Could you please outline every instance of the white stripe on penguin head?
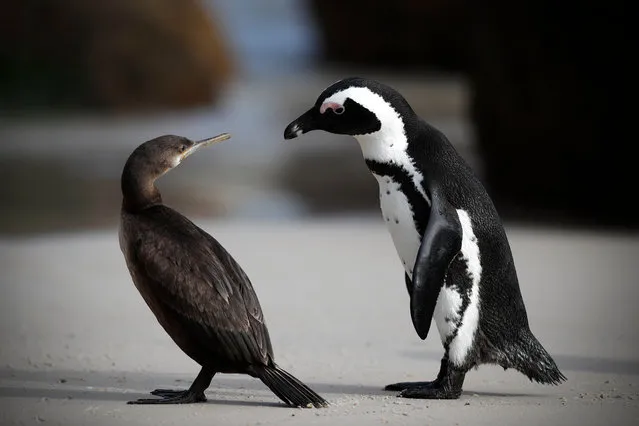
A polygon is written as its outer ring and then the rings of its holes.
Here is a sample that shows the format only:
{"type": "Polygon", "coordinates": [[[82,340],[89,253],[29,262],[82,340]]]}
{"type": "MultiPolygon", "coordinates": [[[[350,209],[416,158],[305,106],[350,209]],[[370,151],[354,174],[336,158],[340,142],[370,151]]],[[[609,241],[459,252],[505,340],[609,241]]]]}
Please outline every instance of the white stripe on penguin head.
{"type": "Polygon", "coordinates": [[[403,120],[397,110],[380,95],[365,87],[356,87],[352,86],[334,94],[324,100],[322,104],[333,103],[344,106],[346,99],[350,99],[372,112],[382,124],[380,130],[372,133],[361,135],[354,135],[360,145],[364,158],[384,163],[393,163],[405,169],[411,177],[415,187],[430,205],[430,200],[422,186],[423,176],[406,152],[408,143],[403,120]]]}

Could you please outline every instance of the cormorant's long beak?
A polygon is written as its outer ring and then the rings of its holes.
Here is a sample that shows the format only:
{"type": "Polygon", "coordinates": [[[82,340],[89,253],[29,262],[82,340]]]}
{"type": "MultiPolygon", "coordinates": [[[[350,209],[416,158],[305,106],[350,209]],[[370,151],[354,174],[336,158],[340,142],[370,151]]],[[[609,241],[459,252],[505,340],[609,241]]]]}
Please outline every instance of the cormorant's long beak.
{"type": "Polygon", "coordinates": [[[224,141],[230,138],[232,136],[228,133],[222,133],[222,134],[209,138],[195,142],[192,146],[183,153],[182,158],[183,159],[189,156],[200,148],[224,141]]]}
{"type": "Polygon", "coordinates": [[[293,139],[301,135],[310,131],[318,129],[317,124],[317,113],[315,108],[311,108],[287,126],[284,132],[284,137],[286,140],[293,139]]]}

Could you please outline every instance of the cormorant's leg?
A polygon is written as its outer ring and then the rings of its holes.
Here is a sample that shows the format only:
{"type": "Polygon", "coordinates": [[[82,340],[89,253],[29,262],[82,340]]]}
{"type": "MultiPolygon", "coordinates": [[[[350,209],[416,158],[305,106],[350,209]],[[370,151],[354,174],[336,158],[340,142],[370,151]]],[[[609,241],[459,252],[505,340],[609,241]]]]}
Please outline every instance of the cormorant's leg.
{"type": "Polygon", "coordinates": [[[434,387],[438,386],[446,375],[448,370],[448,358],[446,355],[441,359],[440,370],[435,381],[417,382],[401,382],[392,384],[385,386],[384,390],[393,391],[402,391],[407,389],[416,388],[434,387]]]}
{"type": "MultiPolygon", "coordinates": [[[[447,366],[442,377],[438,376],[438,378],[433,382],[428,383],[424,386],[407,387],[398,394],[399,397],[422,399],[456,399],[460,397],[466,372],[466,370],[459,369],[447,362],[447,366]]],[[[443,368],[443,359],[442,366],[443,368]]]]}
{"type": "Polygon", "coordinates": [[[128,404],[181,404],[201,402],[207,401],[204,392],[209,386],[215,373],[203,366],[200,372],[188,390],[180,390],[158,389],[151,392],[154,395],[163,397],[159,399],[141,399],[133,401],[129,401],[128,404]]]}

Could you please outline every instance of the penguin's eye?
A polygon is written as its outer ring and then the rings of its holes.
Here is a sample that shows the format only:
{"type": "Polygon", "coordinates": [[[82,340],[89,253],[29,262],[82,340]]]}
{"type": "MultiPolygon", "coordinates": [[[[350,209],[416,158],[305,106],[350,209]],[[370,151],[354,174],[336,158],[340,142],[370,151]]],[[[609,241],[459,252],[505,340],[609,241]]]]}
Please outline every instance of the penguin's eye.
{"type": "Polygon", "coordinates": [[[186,150],[186,145],[181,145],[179,149],[179,152],[182,153],[186,150]]]}
{"type": "Polygon", "coordinates": [[[320,114],[324,114],[330,111],[336,115],[340,115],[344,113],[345,109],[343,105],[339,103],[328,101],[329,102],[325,102],[320,106],[319,110],[320,114]]]}

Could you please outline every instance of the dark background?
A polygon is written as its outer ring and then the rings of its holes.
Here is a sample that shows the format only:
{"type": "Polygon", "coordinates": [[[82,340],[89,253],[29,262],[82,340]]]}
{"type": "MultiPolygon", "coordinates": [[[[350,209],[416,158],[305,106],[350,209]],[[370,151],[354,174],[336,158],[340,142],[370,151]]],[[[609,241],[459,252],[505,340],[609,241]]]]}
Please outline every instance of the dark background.
{"type": "Polygon", "coordinates": [[[304,215],[377,214],[375,188],[351,139],[318,134],[284,145],[281,134],[286,124],[309,106],[323,88],[338,79],[354,74],[377,78],[401,90],[422,116],[443,130],[481,176],[505,220],[562,226],[583,226],[626,230],[639,227],[639,217],[631,206],[636,190],[630,111],[632,107],[630,60],[634,52],[627,7],[618,1],[584,3],[415,0],[352,0],[347,2],[319,0],[234,1],[156,0],[93,2],[78,0],[7,0],[0,14],[0,179],[0,233],[44,232],[114,225],[119,207],[119,174],[126,156],[141,142],[164,133],[178,133],[195,138],[228,131],[235,135],[228,147],[216,147],[162,183],[167,199],[192,215],[281,218],[304,215]]]}

